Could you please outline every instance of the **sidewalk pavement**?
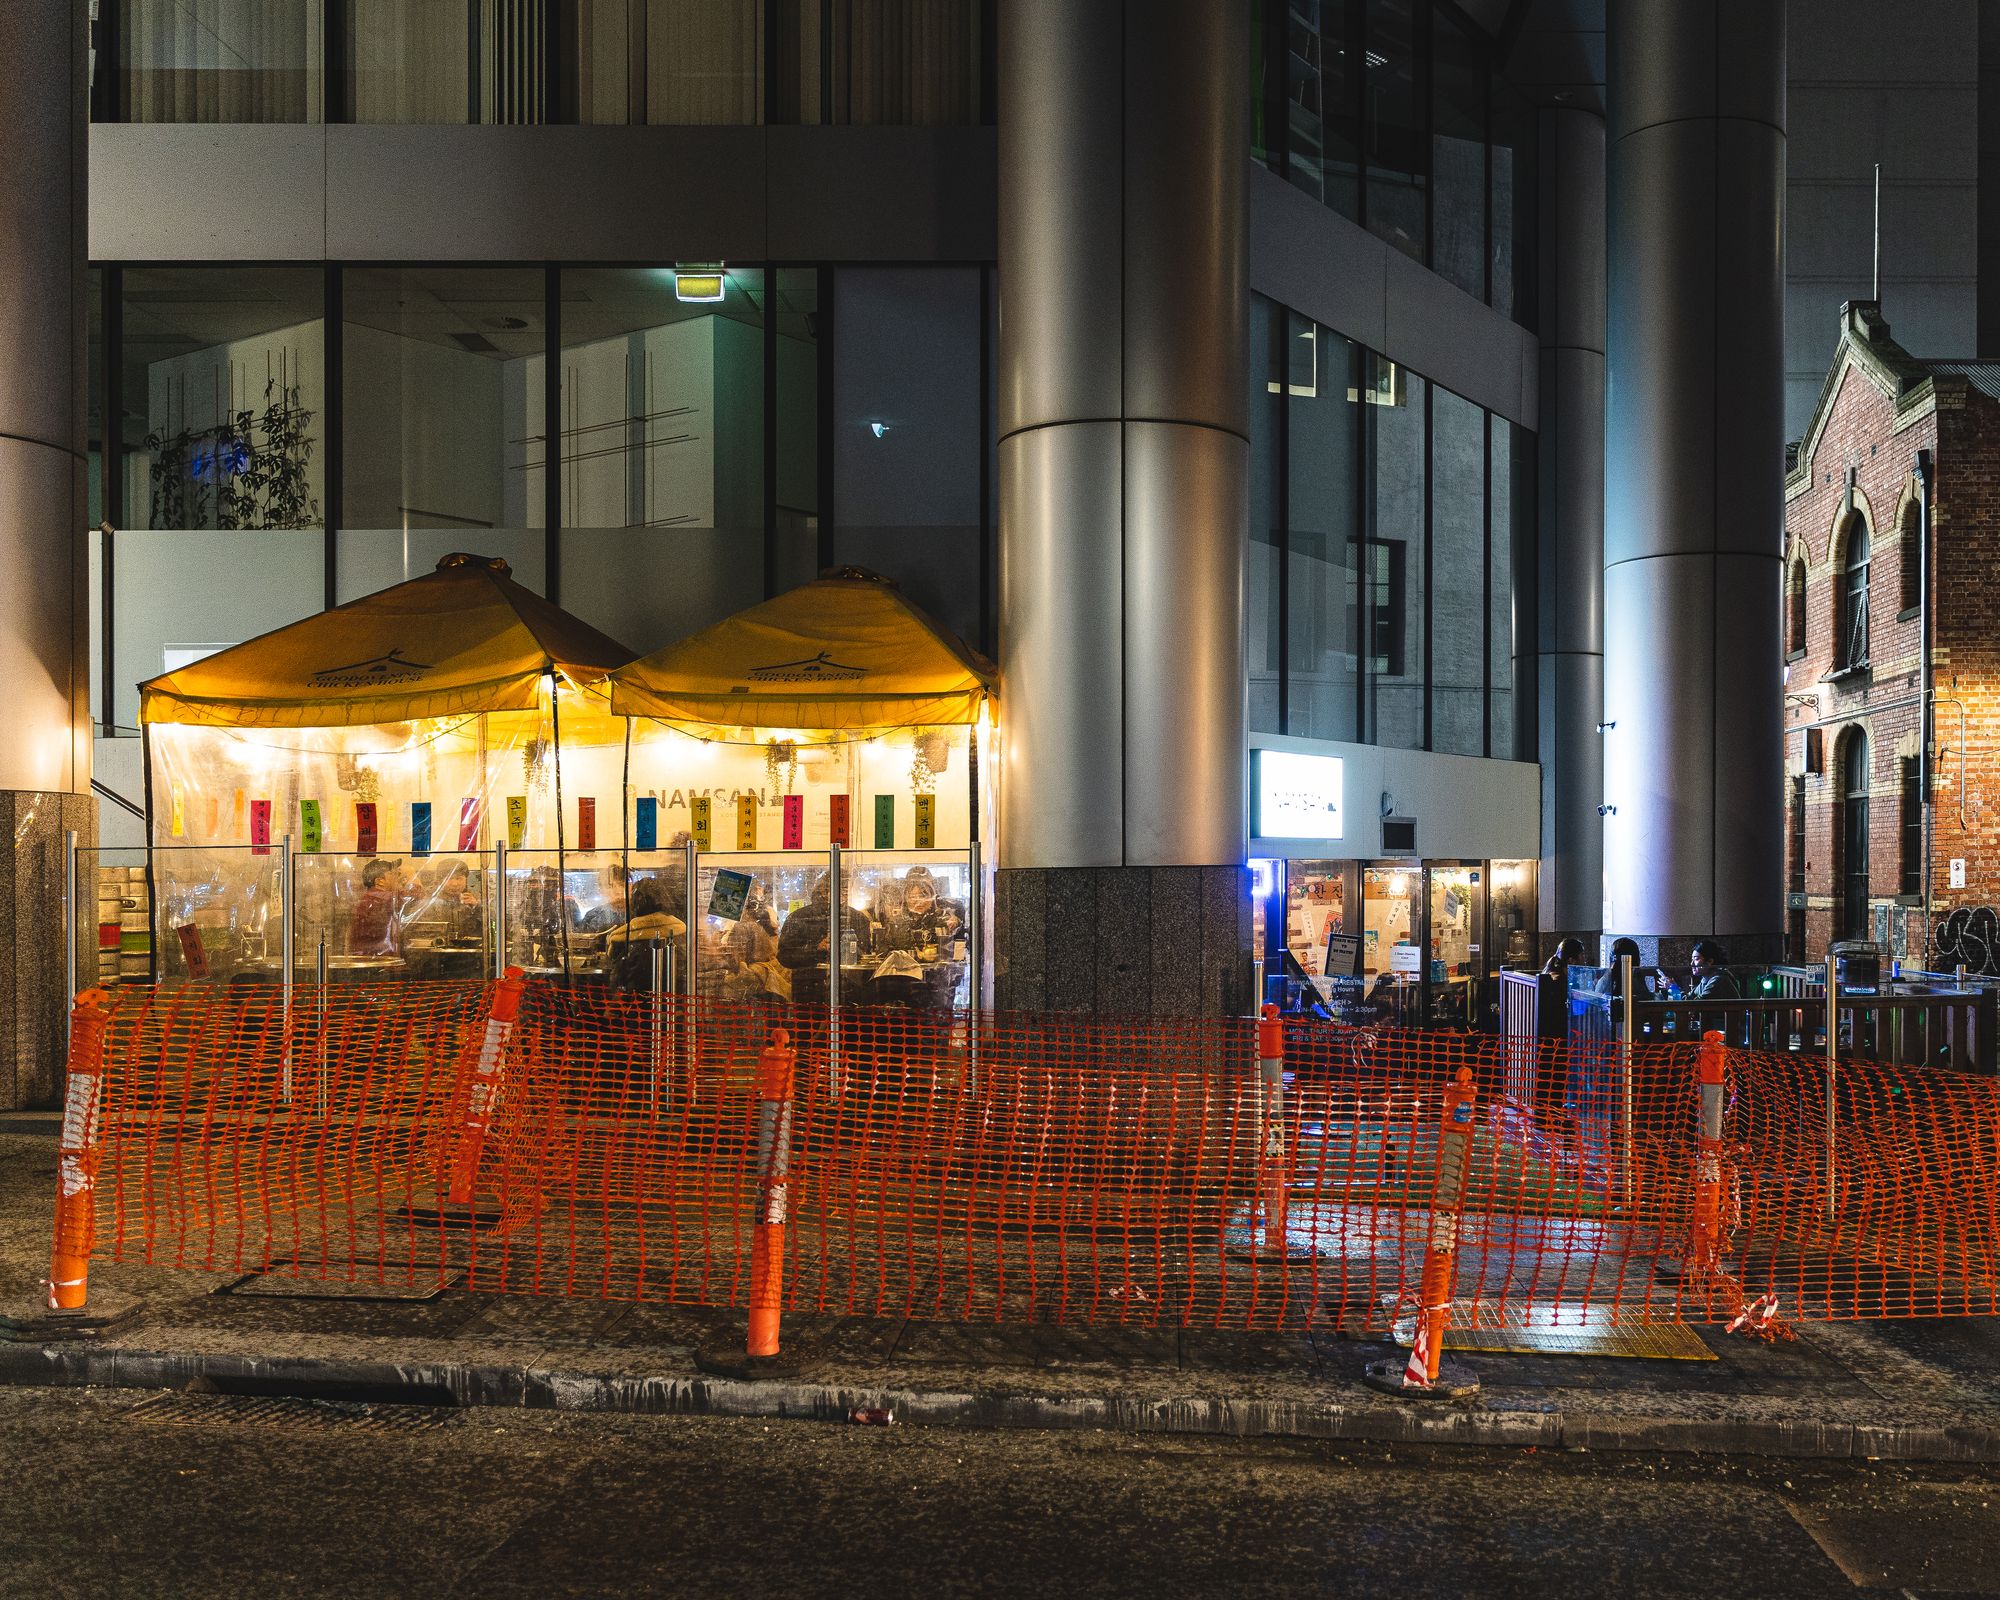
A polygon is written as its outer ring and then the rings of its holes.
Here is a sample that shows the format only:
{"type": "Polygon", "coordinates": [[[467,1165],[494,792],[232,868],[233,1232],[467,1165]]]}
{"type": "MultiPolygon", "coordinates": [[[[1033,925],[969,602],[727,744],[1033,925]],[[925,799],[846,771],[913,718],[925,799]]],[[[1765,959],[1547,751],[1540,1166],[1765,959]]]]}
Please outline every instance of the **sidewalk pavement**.
{"type": "MultiPolygon", "coordinates": [[[[1328,1327],[1288,1334],[787,1316],[786,1349],[816,1362],[798,1377],[717,1378],[696,1366],[696,1348],[742,1344],[743,1311],[477,1293],[449,1287],[422,1301],[380,1298],[380,1289],[296,1280],[239,1284],[240,1276],[97,1263],[90,1287],[140,1297],[142,1313],[96,1341],[0,1344],[0,1383],[278,1392],[399,1402],[845,1420],[857,1408],[889,1408],[898,1422],[926,1426],[1065,1428],[1398,1440],[1540,1448],[1729,1452],[1798,1457],[2000,1461],[2000,1318],[1799,1325],[1797,1341],[1772,1346],[1702,1328],[1713,1361],[1453,1353],[1483,1384],[1464,1401],[1403,1401],[1364,1387],[1363,1366],[1396,1352],[1387,1344],[1342,1339],[1328,1327]]],[[[55,1163],[54,1118],[0,1117],[0,1303],[18,1303],[47,1272],[55,1163]]]]}

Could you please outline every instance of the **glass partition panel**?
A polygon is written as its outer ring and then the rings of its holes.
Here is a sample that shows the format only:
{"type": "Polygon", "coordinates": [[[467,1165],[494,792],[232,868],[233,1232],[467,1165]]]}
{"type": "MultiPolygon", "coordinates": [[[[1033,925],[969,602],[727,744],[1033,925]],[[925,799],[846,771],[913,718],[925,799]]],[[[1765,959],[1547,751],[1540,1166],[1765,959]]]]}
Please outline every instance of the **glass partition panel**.
{"type": "MultiPolygon", "coordinates": [[[[149,887],[153,898],[151,932],[152,972],[160,982],[207,980],[230,984],[281,980],[284,915],[283,857],[276,845],[262,851],[246,846],[156,847],[149,872],[142,866],[134,882],[135,899],[149,887]]],[[[121,964],[127,977],[144,977],[144,962],[130,959],[147,945],[129,928],[121,930],[121,964]]],[[[144,911],[124,913],[127,923],[142,921],[144,911]]]]}
{"type": "Polygon", "coordinates": [[[843,932],[842,1003],[930,1011],[962,1009],[969,1003],[971,872],[969,858],[962,852],[854,852],[843,855],[843,893],[848,910],[863,919],[843,932]]]}
{"type": "Polygon", "coordinates": [[[369,981],[387,978],[479,980],[492,972],[489,905],[492,853],[470,851],[423,854],[315,852],[296,855],[295,964],[302,978],[316,972],[323,957],[330,982],[369,981]]]}

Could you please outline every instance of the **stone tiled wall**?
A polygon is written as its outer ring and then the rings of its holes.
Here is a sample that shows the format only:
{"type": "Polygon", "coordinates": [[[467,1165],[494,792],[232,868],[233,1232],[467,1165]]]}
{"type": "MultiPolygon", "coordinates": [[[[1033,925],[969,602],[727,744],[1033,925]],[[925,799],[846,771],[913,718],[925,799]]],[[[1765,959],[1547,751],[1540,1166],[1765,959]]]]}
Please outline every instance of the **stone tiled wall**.
{"type": "MultiPolygon", "coordinates": [[[[54,1106],[60,1099],[65,1035],[62,918],[65,830],[76,829],[86,846],[95,839],[96,801],[89,795],[0,791],[0,822],[13,846],[0,857],[0,1010],[0,1110],[54,1106]]],[[[77,919],[72,954],[82,972],[95,939],[95,889],[86,882],[83,893],[90,915],[77,919]]]]}
{"type": "Polygon", "coordinates": [[[1250,900],[1246,870],[1239,867],[1003,869],[996,874],[995,935],[995,1002],[998,1009],[1163,1015],[1242,1015],[1252,1007],[1250,900]]]}

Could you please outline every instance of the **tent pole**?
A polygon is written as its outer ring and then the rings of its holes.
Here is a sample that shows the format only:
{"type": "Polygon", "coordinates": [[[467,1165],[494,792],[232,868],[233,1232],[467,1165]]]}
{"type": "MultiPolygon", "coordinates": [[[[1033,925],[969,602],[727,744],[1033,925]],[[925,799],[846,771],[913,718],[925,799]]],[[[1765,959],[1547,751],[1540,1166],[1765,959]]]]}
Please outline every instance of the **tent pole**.
{"type": "MultiPolygon", "coordinates": [[[[564,985],[572,983],[566,895],[566,867],[563,790],[561,772],[561,741],[558,687],[555,673],[552,669],[547,676],[550,698],[550,723],[554,755],[554,776],[558,878],[556,888],[555,904],[558,921],[564,985]]],[[[629,920],[629,895],[627,901],[629,920]]]]}
{"type": "Polygon", "coordinates": [[[145,813],[145,879],[148,920],[148,983],[158,983],[158,958],[159,934],[163,924],[159,915],[155,865],[153,782],[150,723],[142,717],[142,800],[145,813]]]}

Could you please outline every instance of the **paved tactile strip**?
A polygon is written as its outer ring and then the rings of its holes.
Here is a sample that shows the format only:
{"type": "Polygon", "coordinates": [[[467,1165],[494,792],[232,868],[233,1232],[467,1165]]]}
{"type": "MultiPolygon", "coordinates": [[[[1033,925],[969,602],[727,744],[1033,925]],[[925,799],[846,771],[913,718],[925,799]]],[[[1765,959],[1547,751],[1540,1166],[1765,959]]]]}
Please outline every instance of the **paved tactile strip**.
{"type": "Polygon", "coordinates": [[[171,1393],[154,1396],[120,1413],[124,1420],[151,1424],[217,1426],[241,1425],[302,1427],[317,1430],[334,1429],[383,1433],[409,1433],[447,1426],[456,1420],[455,1412],[437,1407],[314,1399],[292,1396],[258,1396],[171,1393]]]}

